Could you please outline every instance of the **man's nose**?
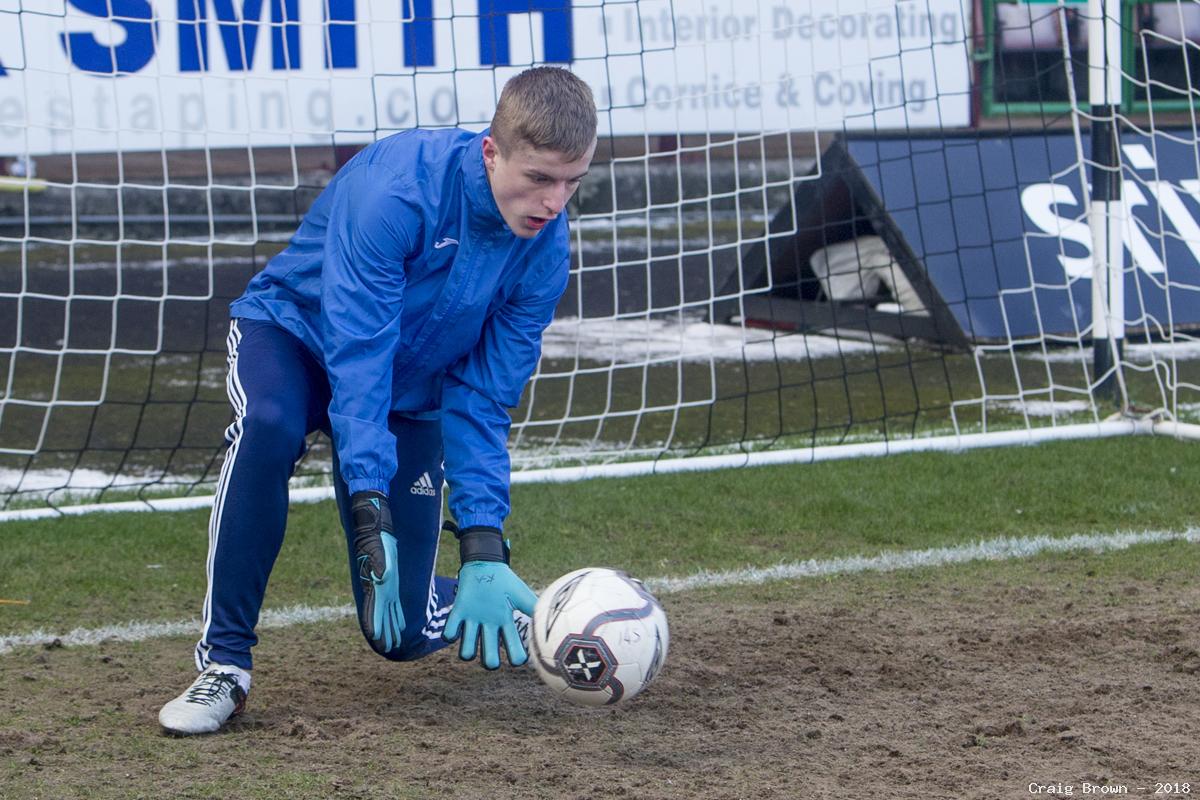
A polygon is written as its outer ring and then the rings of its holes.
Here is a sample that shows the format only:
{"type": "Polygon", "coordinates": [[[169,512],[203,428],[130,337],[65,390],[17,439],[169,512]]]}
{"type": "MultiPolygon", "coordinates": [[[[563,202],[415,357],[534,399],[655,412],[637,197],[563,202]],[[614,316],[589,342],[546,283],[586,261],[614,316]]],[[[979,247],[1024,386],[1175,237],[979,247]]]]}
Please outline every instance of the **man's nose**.
{"type": "Polygon", "coordinates": [[[568,190],[564,182],[561,184],[557,184],[544,196],[543,201],[547,210],[556,216],[562,211],[566,204],[569,194],[568,190]]]}

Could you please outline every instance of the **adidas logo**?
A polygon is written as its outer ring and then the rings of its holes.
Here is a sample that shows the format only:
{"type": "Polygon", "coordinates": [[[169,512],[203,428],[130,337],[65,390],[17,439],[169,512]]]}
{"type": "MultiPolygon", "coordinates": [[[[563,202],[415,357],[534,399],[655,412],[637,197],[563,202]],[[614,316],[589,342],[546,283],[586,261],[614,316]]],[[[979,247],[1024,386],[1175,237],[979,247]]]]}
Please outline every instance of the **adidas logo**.
{"type": "Polygon", "coordinates": [[[410,489],[411,494],[433,497],[437,495],[437,491],[434,487],[433,483],[428,472],[424,472],[413,484],[410,489]]]}

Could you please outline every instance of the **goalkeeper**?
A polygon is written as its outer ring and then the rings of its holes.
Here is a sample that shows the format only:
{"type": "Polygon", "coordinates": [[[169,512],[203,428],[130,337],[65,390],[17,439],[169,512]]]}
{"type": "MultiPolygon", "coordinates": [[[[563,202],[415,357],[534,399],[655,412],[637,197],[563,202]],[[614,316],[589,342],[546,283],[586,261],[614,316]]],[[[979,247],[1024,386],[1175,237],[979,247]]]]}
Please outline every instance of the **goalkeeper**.
{"type": "Polygon", "coordinates": [[[288,507],[288,480],[312,430],[325,431],[334,441],[334,479],[360,626],[374,652],[396,661],[417,659],[460,639],[459,657],[498,669],[501,642],[514,666],[528,659],[516,630],[514,611],[531,615],[536,596],[510,569],[502,527],[509,510],[508,416],[538,362],[542,335],[568,282],[569,252],[565,206],[587,171],[596,145],[596,111],[590,87],[564,69],[539,66],[512,77],[503,90],[490,128],[478,135],[459,129],[405,131],[368,146],[347,163],[318,197],[290,241],[231,306],[227,387],[234,414],[209,526],[208,583],[195,659],[200,675],[185,692],[162,707],[159,720],[166,731],[183,735],[215,731],[243,707],[251,682],[251,649],[269,575],[282,545],[288,507]],[[433,575],[446,480],[462,564],[456,580],[433,575]]]}

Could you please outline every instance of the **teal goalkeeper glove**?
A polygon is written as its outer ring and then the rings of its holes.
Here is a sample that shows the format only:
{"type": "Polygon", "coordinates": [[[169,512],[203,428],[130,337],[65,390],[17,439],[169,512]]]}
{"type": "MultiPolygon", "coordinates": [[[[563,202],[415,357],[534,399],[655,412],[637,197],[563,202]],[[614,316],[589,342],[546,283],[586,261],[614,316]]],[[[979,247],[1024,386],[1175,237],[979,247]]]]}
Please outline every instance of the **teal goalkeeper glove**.
{"type": "Polygon", "coordinates": [[[535,594],[508,566],[508,548],[498,529],[475,527],[458,532],[462,565],[459,573],[457,594],[443,633],[445,640],[453,643],[461,637],[459,655],[462,660],[475,659],[478,639],[482,638],[481,662],[485,668],[494,670],[500,667],[499,638],[503,638],[509,662],[516,667],[524,664],[528,657],[521,642],[513,616],[514,608],[531,616],[537,599],[535,594]]]}
{"type": "Polygon", "coordinates": [[[393,531],[390,509],[386,496],[377,491],[356,492],[351,499],[351,511],[355,533],[354,547],[359,579],[363,594],[363,601],[359,611],[360,627],[374,650],[383,656],[400,645],[405,622],[399,595],[398,559],[397,544],[393,531]]]}

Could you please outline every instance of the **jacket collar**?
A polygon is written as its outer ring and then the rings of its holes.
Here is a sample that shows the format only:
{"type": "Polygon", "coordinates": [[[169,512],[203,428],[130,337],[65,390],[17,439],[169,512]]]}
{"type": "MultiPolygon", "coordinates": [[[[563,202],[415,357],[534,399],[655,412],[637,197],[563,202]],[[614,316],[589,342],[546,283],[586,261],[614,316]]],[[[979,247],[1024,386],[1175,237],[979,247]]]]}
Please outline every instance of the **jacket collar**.
{"type": "Polygon", "coordinates": [[[483,138],[491,132],[489,127],[474,137],[468,144],[462,163],[465,190],[472,209],[478,220],[497,230],[511,235],[511,231],[500,213],[495,201],[483,161],[482,150],[483,138]]]}

